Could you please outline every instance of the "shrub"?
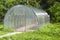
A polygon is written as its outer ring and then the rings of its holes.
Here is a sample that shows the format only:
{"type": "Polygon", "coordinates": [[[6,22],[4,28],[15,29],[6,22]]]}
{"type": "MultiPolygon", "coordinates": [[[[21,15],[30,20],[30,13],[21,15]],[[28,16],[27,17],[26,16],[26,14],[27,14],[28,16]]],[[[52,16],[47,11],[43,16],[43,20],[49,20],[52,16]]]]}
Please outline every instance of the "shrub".
{"type": "Polygon", "coordinates": [[[49,8],[50,13],[51,17],[51,21],[54,22],[60,22],[60,3],[59,2],[55,2],[54,5],[49,8]]]}

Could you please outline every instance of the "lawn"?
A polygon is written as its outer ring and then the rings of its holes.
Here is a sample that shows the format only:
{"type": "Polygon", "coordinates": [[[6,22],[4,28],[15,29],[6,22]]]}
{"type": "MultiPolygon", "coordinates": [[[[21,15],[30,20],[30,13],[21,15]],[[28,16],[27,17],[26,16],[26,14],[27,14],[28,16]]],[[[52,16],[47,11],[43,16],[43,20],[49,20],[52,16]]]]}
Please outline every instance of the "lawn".
{"type": "Polygon", "coordinates": [[[60,40],[60,23],[55,23],[57,24],[51,24],[44,26],[37,30],[33,32],[25,32],[21,34],[18,34],[6,37],[0,39],[1,40],[60,40]]]}
{"type": "Polygon", "coordinates": [[[7,34],[5,33],[13,32],[13,30],[9,29],[4,30],[4,28],[3,23],[0,23],[0,35],[7,34]]]}

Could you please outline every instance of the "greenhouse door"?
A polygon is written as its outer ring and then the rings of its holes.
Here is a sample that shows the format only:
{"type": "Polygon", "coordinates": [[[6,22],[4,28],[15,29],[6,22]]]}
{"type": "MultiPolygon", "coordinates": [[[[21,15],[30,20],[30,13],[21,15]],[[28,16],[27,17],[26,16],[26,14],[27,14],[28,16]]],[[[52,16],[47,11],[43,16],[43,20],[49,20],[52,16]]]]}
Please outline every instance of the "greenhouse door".
{"type": "Polygon", "coordinates": [[[18,31],[22,32],[26,31],[26,30],[25,26],[26,28],[25,24],[26,26],[25,15],[15,15],[15,20],[14,18],[15,22],[14,20],[15,23],[14,23],[16,31],[18,31]]]}

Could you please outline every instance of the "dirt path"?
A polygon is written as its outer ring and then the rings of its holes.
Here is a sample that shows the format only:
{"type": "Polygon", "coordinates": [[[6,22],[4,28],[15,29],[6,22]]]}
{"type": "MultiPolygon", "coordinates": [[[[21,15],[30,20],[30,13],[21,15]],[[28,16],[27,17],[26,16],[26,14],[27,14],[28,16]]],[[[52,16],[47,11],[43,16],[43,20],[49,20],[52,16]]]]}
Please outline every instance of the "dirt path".
{"type": "Polygon", "coordinates": [[[18,31],[22,31],[20,32],[25,31],[37,25],[33,24],[31,25],[27,25],[26,27],[24,26],[17,29],[15,30],[18,31]]]}
{"type": "Polygon", "coordinates": [[[3,34],[5,35],[0,35],[0,39],[1,38],[9,36],[13,36],[12,35],[23,33],[21,32],[11,32],[13,33],[3,34]]]}

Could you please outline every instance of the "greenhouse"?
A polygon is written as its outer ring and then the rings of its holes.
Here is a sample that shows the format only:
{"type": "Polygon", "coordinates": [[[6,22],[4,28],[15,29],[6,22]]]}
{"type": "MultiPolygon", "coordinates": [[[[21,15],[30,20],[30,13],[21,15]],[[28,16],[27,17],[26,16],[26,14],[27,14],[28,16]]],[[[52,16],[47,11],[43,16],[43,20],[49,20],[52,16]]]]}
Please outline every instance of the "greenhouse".
{"type": "Polygon", "coordinates": [[[31,30],[36,30],[41,26],[47,24],[48,24],[50,19],[49,20],[49,15],[47,14],[48,13],[40,9],[30,7],[23,5],[17,5],[8,10],[5,16],[4,21],[4,29],[6,29],[10,28],[16,30],[14,31],[19,31],[23,32],[31,30]]]}

